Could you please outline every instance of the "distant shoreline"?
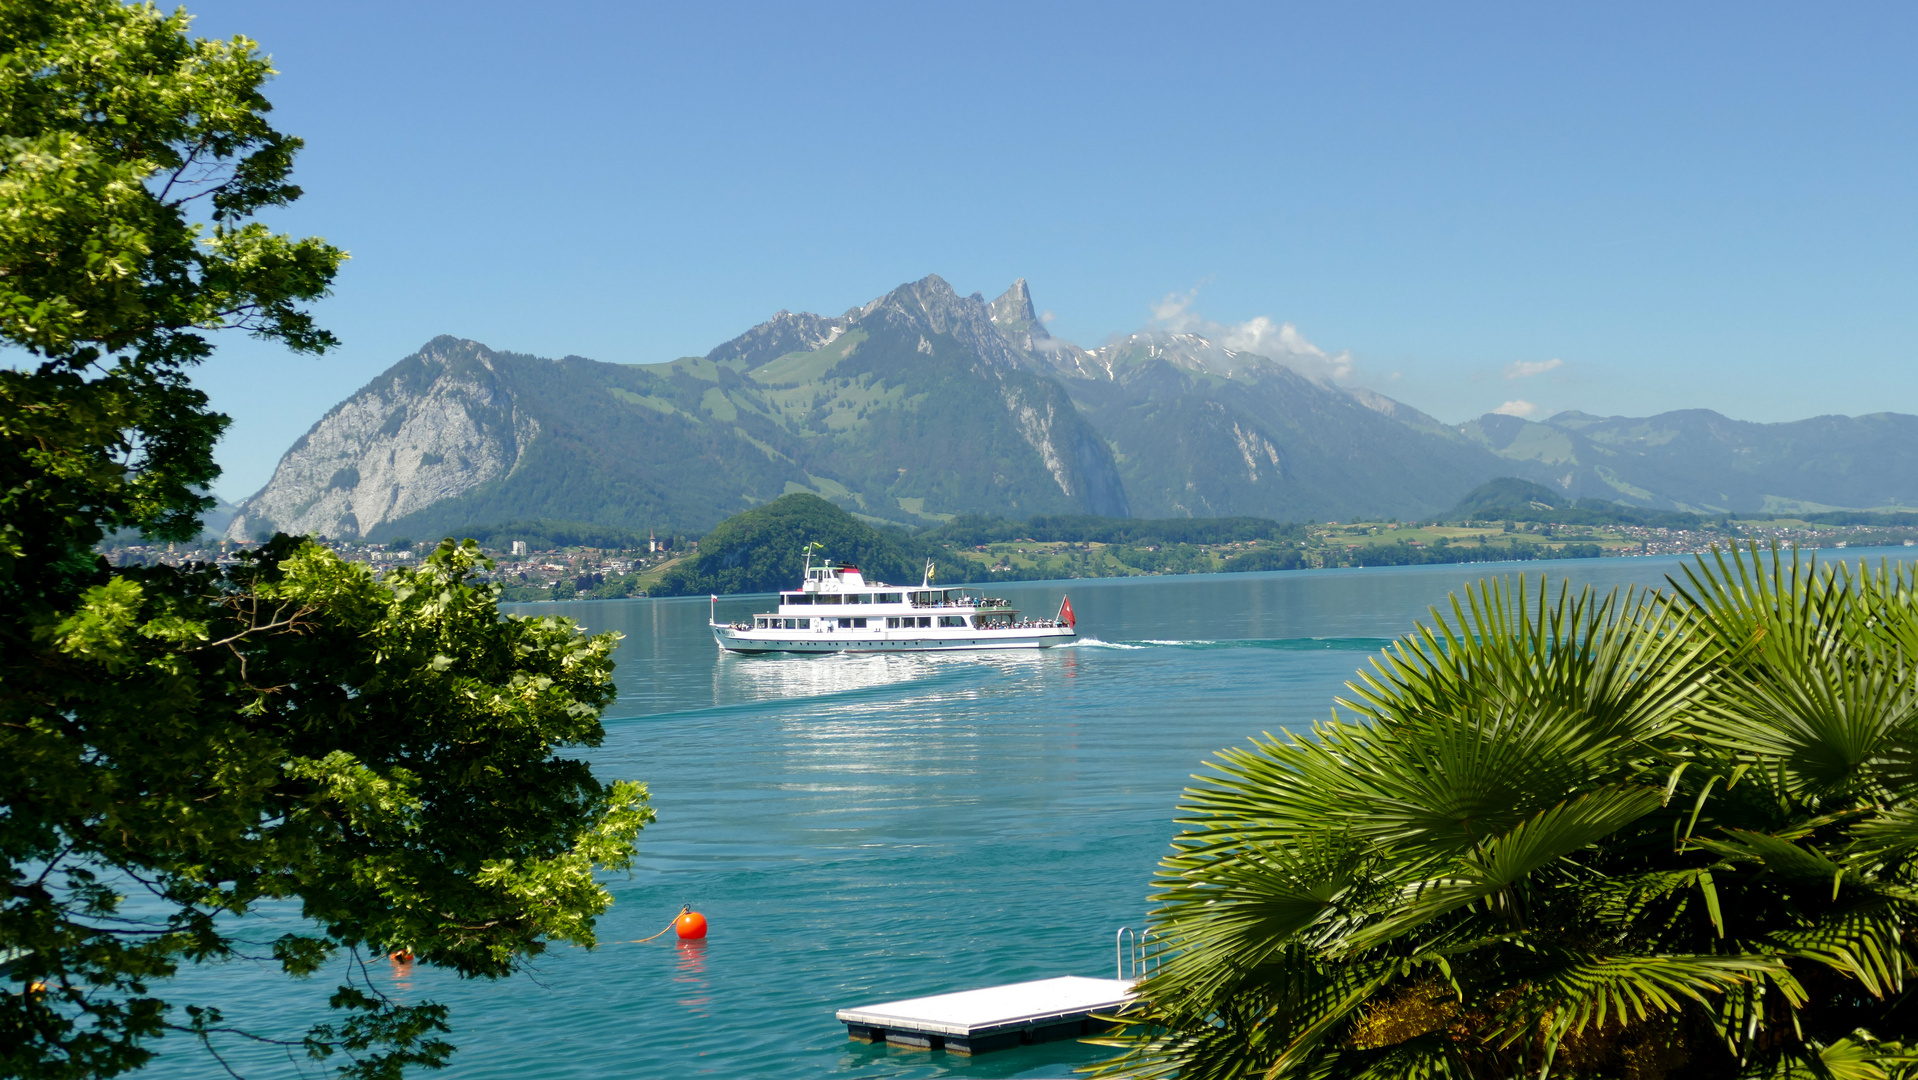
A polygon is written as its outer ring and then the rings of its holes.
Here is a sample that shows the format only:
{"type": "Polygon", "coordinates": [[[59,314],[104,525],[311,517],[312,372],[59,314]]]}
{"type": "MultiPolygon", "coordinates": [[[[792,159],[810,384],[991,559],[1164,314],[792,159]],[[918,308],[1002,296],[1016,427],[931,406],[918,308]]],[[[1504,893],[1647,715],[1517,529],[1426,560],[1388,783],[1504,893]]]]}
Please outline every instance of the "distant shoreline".
{"type": "MultiPolygon", "coordinates": [[[[1197,573],[1017,580],[992,580],[958,583],[941,587],[984,589],[1009,586],[1026,587],[1061,586],[1102,587],[1159,582],[1222,579],[1236,580],[1288,576],[1318,576],[1359,572],[1438,572],[1449,568],[1534,566],[1544,575],[1551,576],[1551,568],[1563,565],[1588,566],[1599,560],[1542,560],[1532,559],[1369,566],[1347,566],[1266,571],[1197,573]]],[[[1794,550],[1829,563],[1831,553],[1841,553],[1847,562],[1855,554],[1871,559],[1890,560],[1893,552],[1918,563],[1918,546],[1838,547],[1781,548],[1787,554],[1794,550]]],[[[640,602],[709,602],[709,596],[678,596],[603,598],[501,602],[501,608],[557,604],[594,604],[640,602]]],[[[1700,552],[1674,552],[1606,557],[1603,562],[1609,564],[1619,559],[1684,561],[1712,553],[1708,550],[1700,552]]],[[[759,592],[718,594],[722,600],[778,596],[777,589],[759,592]]]]}

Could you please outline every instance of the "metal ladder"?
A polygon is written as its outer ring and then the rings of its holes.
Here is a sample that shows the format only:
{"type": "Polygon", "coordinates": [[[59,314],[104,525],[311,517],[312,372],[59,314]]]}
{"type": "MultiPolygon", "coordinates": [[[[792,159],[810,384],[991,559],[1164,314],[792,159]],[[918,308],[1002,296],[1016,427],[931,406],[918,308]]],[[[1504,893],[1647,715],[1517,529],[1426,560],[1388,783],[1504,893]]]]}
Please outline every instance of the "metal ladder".
{"type": "Polygon", "coordinates": [[[1152,947],[1160,935],[1149,929],[1134,931],[1130,926],[1122,926],[1115,936],[1115,979],[1136,981],[1149,975],[1159,962],[1152,947]],[[1126,973],[1130,959],[1130,976],[1126,973]]]}

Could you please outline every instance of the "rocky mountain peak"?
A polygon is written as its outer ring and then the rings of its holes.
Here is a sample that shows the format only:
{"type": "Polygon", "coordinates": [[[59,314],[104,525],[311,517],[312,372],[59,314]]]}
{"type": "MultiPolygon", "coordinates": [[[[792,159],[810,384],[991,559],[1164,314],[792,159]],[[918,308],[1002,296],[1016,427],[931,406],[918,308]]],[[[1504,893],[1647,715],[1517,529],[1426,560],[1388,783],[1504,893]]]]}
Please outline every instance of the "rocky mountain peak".
{"type": "Polygon", "coordinates": [[[986,304],[979,295],[961,296],[942,278],[935,274],[899,287],[859,309],[852,322],[926,334],[947,334],[992,364],[1010,367],[1027,367],[1025,356],[994,324],[986,304]]]}
{"type": "Polygon", "coordinates": [[[828,318],[809,313],[795,313],[782,309],[770,319],[712,350],[706,358],[717,363],[733,363],[750,370],[788,353],[817,349],[834,340],[848,328],[853,319],[850,315],[828,318]]]}
{"type": "Polygon", "coordinates": [[[881,311],[888,311],[914,318],[922,318],[935,323],[947,323],[960,320],[973,313],[970,309],[983,308],[982,302],[959,294],[950,284],[937,274],[929,274],[925,278],[904,284],[871,301],[859,310],[859,319],[866,319],[881,311]]]}
{"type": "Polygon", "coordinates": [[[1045,370],[1046,364],[1034,364],[1034,356],[1057,351],[1066,344],[1054,341],[1037,318],[1025,279],[1020,279],[989,305],[979,292],[963,297],[943,277],[930,273],[833,318],[782,310],[763,323],[712,350],[705,358],[750,370],[786,354],[819,349],[862,322],[870,329],[885,327],[921,334],[947,334],[994,365],[1045,370]]]}
{"type": "Polygon", "coordinates": [[[1047,347],[1036,343],[1049,342],[1051,337],[1036,313],[1025,278],[1020,278],[1004,293],[988,306],[990,318],[995,327],[1017,346],[1028,351],[1045,351],[1047,347]]]}
{"type": "Polygon", "coordinates": [[[1092,351],[1093,366],[1115,379],[1122,372],[1159,361],[1186,372],[1227,379],[1290,372],[1284,365],[1263,356],[1227,348],[1198,333],[1153,331],[1132,334],[1092,351]]]}

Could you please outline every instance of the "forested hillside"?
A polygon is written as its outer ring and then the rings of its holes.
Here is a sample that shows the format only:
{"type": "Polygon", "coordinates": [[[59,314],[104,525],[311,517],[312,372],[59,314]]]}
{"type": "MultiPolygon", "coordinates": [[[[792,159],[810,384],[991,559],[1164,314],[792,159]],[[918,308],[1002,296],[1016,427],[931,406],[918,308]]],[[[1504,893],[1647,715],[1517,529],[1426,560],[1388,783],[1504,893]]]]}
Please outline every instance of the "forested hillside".
{"type": "MultiPolygon", "coordinates": [[[[666,596],[766,592],[795,588],[803,578],[804,552],[809,544],[820,544],[822,557],[861,568],[869,580],[901,584],[920,582],[930,548],[899,529],[876,530],[835,505],[811,494],[795,493],[729,518],[701,540],[698,555],[668,571],[652,594],[666,596]]],[[[947,579],[955,568],[949,564],[947,579]]]]}

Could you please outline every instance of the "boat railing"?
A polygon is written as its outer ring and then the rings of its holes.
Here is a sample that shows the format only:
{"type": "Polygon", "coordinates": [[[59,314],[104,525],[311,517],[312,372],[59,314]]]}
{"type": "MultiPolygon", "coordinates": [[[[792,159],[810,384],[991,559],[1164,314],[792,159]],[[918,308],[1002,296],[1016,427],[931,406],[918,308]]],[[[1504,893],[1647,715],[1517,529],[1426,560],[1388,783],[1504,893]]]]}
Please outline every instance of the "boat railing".
{"type": "MultiPolygon", "coordinates": [[[[992,624],[970,627],[974,629],[1054,629],[1067,627],[1069,624],[1057,619],[1020,619],[1001,624],[992,624]]],[[[736,621],[726,624],[721,624],[735,631],[749,631],[757,629],[783,629],[785,627],[759,626],[753,621],[736,621]]],[[[816,616],[820,624],[816,629],[827,630],[833,629],[825,622],[832,617],[851,618],[855,616],[816,616]]],[[[881,616],[863,616],[863,618],[878,618],[881,616]]]]}

